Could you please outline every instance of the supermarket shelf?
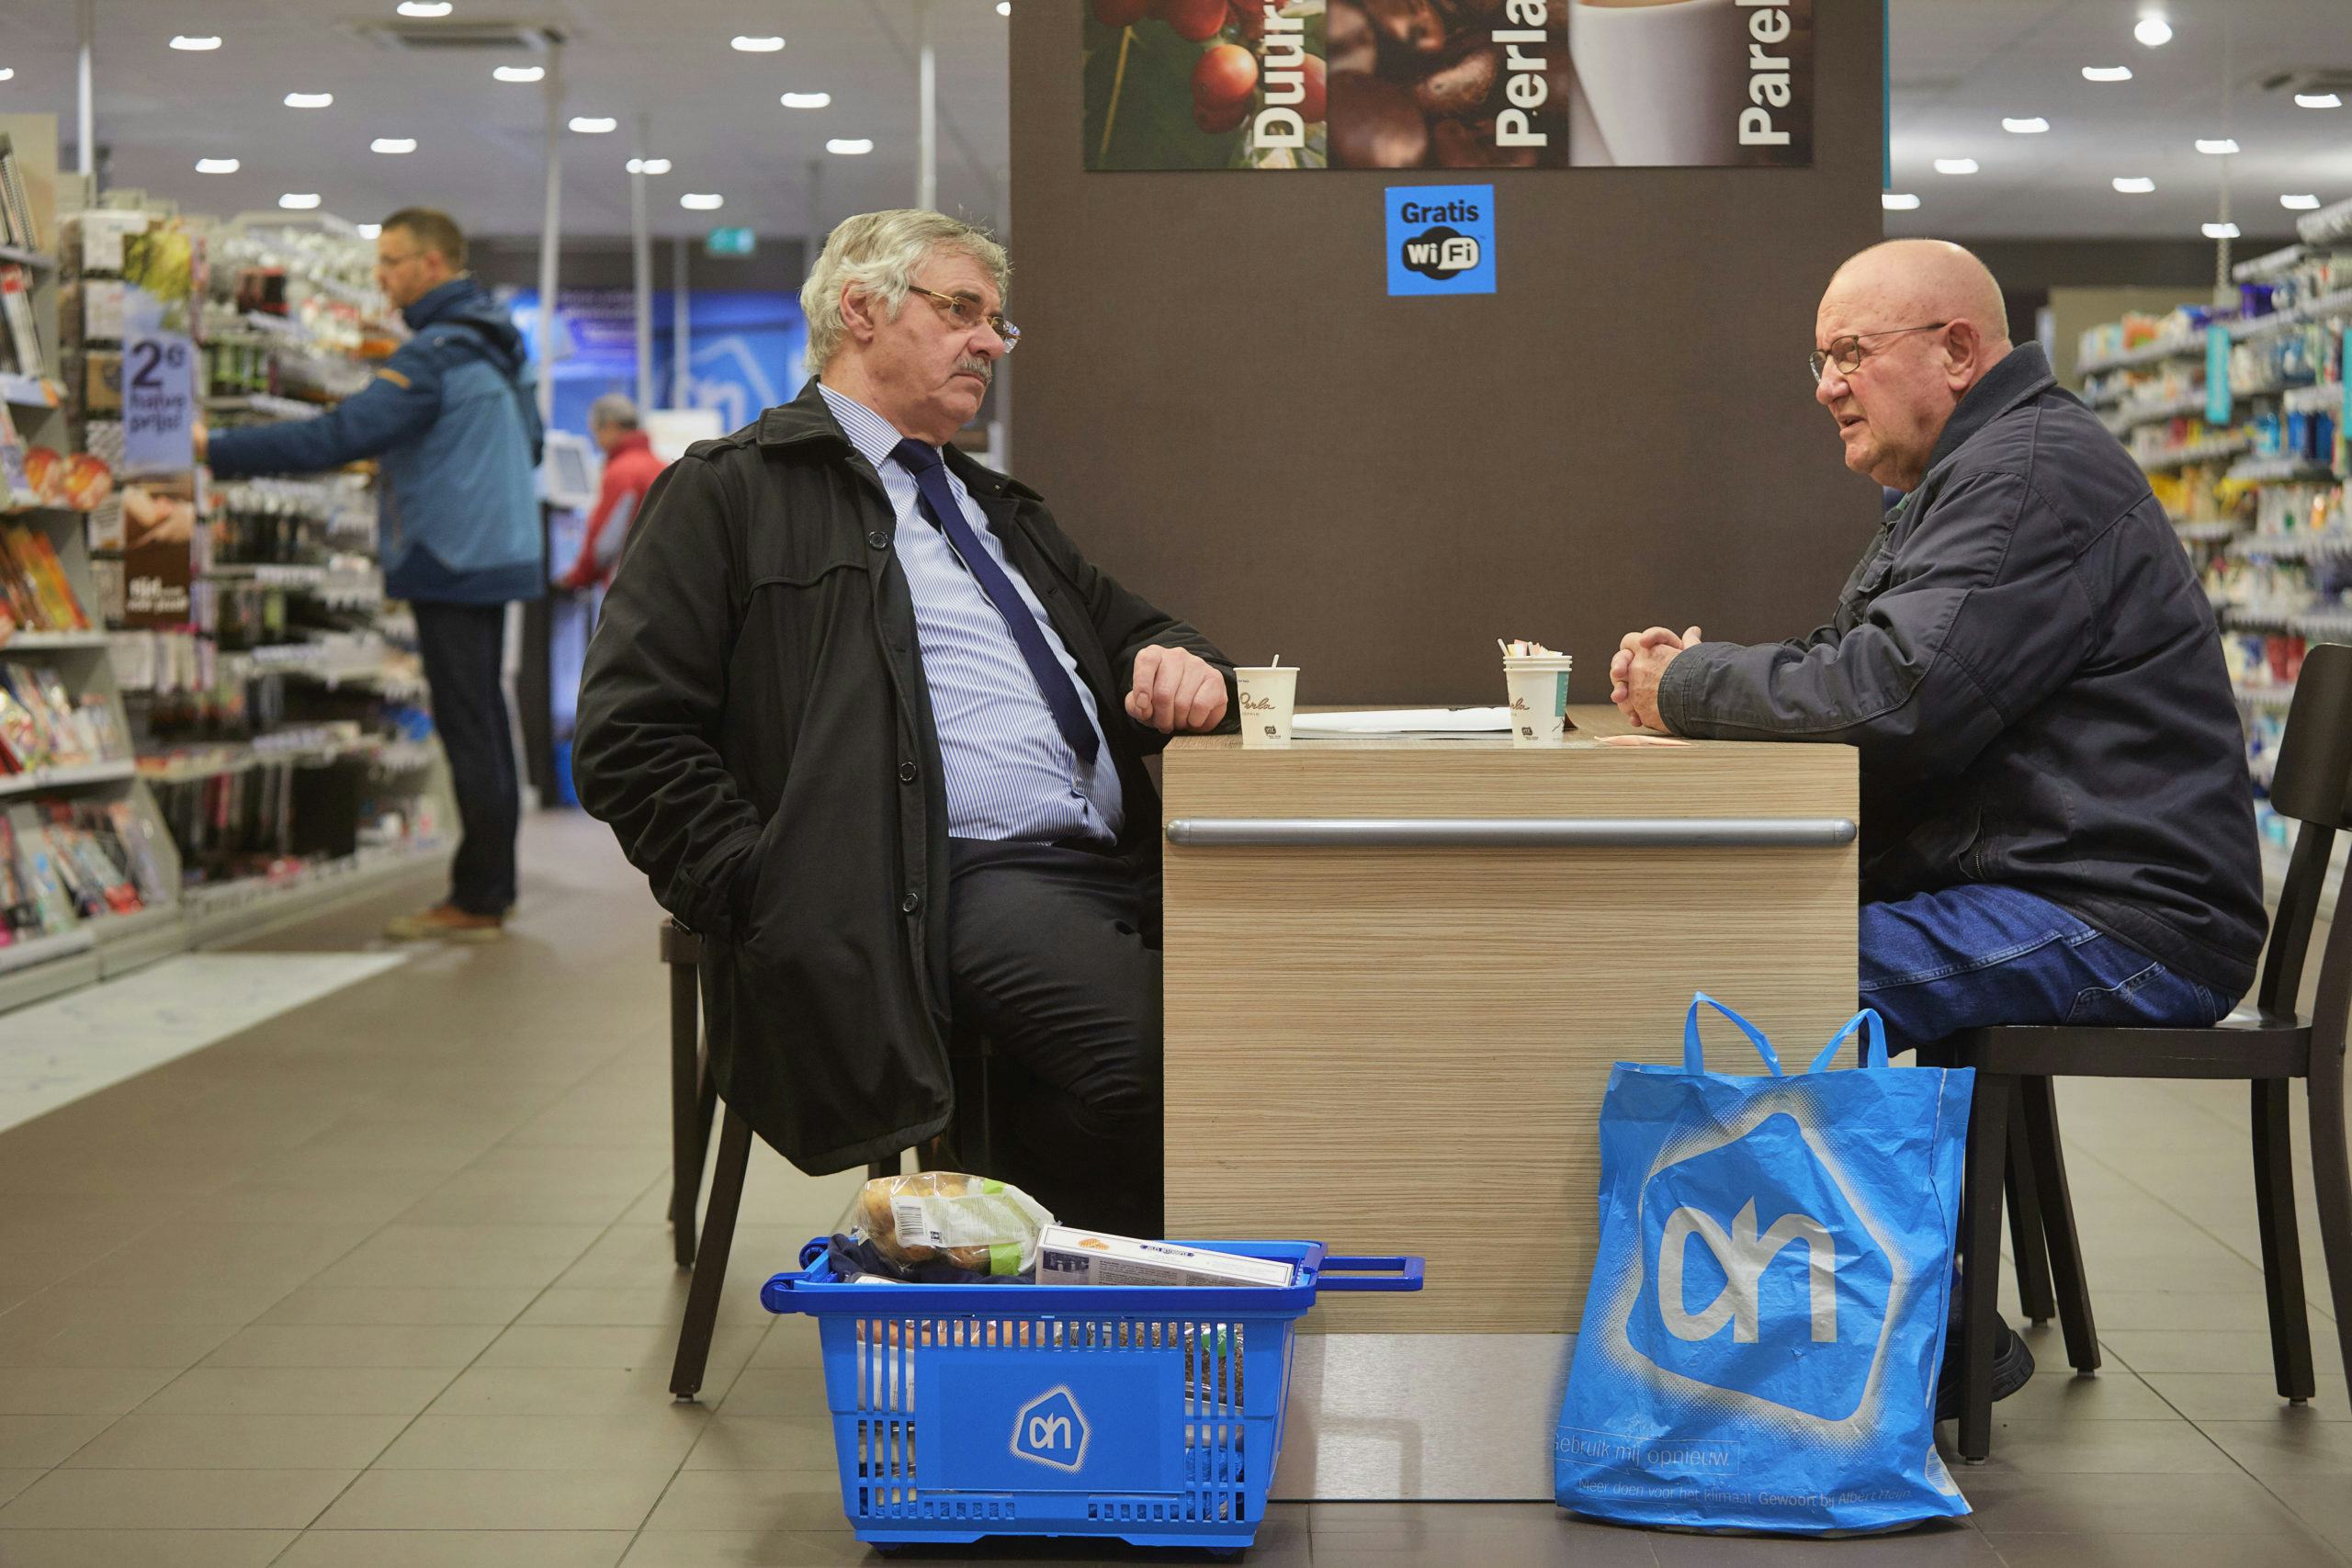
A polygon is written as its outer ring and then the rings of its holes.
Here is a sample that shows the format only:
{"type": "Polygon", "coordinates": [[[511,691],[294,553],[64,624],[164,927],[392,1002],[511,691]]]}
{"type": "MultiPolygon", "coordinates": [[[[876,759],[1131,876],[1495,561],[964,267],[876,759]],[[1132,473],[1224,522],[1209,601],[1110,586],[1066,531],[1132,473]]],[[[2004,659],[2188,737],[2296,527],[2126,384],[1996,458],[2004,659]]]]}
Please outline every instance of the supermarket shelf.
{"type": "Polygon", "coordinates": [[[90,922],[87,928],[95,937],[101,980],[115,978],[185,950],[184,916],[177,905],[167,904],[127,914],[110,916],[90,922]]]}
{"type": "Polygon", "coordinates": [[[2336,477],[2330,466],[2297,457],[2278,457],[2249,458],[2234,465],[2224,477],[2228,480],[2240,483],[2285,482],[2300,480],[2330,481],[2336,477]]]}
{"type": "Polygon", "coordinates": [[[2173,451],[2148,457],[2133,454],[2144,471],[2153,472],[2166,471],[2198,463],[2214,461],[2243,453],[2250,448],[2252,442],[2251,434],[2241,434],[2191,444],[2173,451]]]}
{"type": "Polygon", "coordinates": [[[72,931],[15,943],[0,950],[0,1011],[34,1003],[96,981],[102,971],[93,934],[86,924],[72,931]]]}
{"type": "Polygon", "coordinates": [[[266,766],[322,767],[349,759],[367,759],[389,772],[404,772],[430,765],[435,754],[432,742],[387,740],[370,738],[348,742],[306,746],[257,747],[250,745],[215,747],[195,756],[176,756],[142,769],[140,775],[153,784],[172,784],[241,773],[266,766]]]}
{"type": "Polygon", "coordinates": [[[2239,524],[2228,519],[2208,519],[2209,520],[2176,521],[2173,525],[2176,532],[2185,542],[2215,542],[2228,539],[2239,531],[2239,524]]]}
{"type": "Polygon", "coordinates": [[[137,765],[129,760],[46,768],[0,778],[0,796],[60,791],[133,778],[137,765]]]}
{"type": "Polygon", "coordinates": [[[2352,553],[2352,529],[2327,529],[2313,531],[2247,535],[2233,542],[2230,553],[2242,556],[2261,556],[2276,558],[2303,558],[2352,553]]]}
{"type": "Polygon", "coordinates": [[[0,376],[0,400],[16,406],[55,408],[61,405],[65,391],[61,384],[51,378],[12,373],[0,376]]]}
{"type": "Polygon", "coordinates": [[[2297,243],[2236,264],[2232,267],[2232,281],[2239,283],[2255,282],[2283,275],[2291,270],[2307,254],[2303,246],[2297,243]]]}
{"type": "Polygon", "coordinates": [[[2265,382],[2233,386],[2233,398],[2246,399],[2282,397],[2309,386],[2310,382],[2302,380],[2291,381],[2273,380],[2265,382]]]}
{"type": "Polygon", "coordinates": [[[204,400],[207,411],[213,413],[250,412],[282,421],[300,421],[320,417],[329,411],[325,404],[266,394],[255,393],[209,397],[204,400]]]}
{"type": "Polygon", "coordinates": [[[406,879],[439,875],[446,863],[447,845],[434,844],[364,850],[350,859],[311,868],[286,879],[261,877],[187,889],[183,895],[187,948],[210,947],[248,937],[266,929],[315,914],[342,902],[374,895],[406,879]]]}
{"type": "Polygon", "coordinates": [[[53,255],[13,246],[0,245],[0,261],[25,265],[36,271],[53,271],[59,264],[53,255]]]}
{"type": "Polygon", "coordinates": [[[2233,688],[2233,694],[2240,706],[2253,711],[2285,712],[2291,704],[2295,687],[2293,682],[2256,686],[2240,685],[2233,688]]]}
{"type": "Polygon", "coordinates": [[[226,562],[210,564],[202,569],[201,576],[225,580],[250,580],[259,585],[295,588],[316,586],[326,581],[330,569],[322,565],[226,562]]]}
{"type": "Polygon", "coordinates": [[[2165,341],[2147,344],[2106,359],[2077,362],[2075,375],[2083,377],[2163,363],[2174,359],[2203,359],[2206,350],[2201,339],[2165,341]]]}
{"type": "Polygon", "coordinates": [[[2352,608],[2338,607],[2302,613],[2290,618],[2289,630],[2312,641],[2352,642],[2352,608]]]}
{"type": "Polygon", "coordinates": [[[2232,323],[2229,329],[2233,340],[2246,341],[2266,337],[2285,330],[2338,315],[2352,314],[2352,289],[2343,289],[2316,299],[2290,310],[2232,323]]]}
{"type": "Polygon", "coordinates": [[[50,631],[20,631],[0,643],[0,654],[12,655],[20,652],[104,649],[107,644],[107,633],[94,630],[61,632],[50,631]]]}
{"type": "Polygon", "coordinates": [[[2132,429],[2143,425],[2169,423],[2172,419],[2185,417],[2202,417],[2207,406],[2205,393],[2199,391],[2158,402],[2130,402],[2101,419],[2110,433],[2120,435],[2132,429]]]}
{"type": "Polygon", "coordinates": [[[2346,389],[2342,382],[2327,382],[2296,388],[2286,394],[2283,403],[2285,412],[2335,412],[2343,407],[2346,389]]]}

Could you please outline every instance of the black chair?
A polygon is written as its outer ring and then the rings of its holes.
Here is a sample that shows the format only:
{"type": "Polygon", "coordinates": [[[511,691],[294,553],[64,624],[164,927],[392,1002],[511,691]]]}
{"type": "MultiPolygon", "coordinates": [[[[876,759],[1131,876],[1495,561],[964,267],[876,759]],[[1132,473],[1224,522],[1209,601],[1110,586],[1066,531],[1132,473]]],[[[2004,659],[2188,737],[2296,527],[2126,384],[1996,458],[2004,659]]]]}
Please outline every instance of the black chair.
{"type": "Polygon", "coordinates": [[[2241,1009],[2211,1029],[2002,1027],[1970,1032],[1921,1049],[1922,1063],[1975,1068],[1961,1243],[1963,1299],[1959,1454],[1981,1461],[1990,1448],[1993,1330],[2006,1162],[2027,1315],[2045,1317],[2053,1297],[2071,1365],[2086,1373],[2099,1365],[2096,1334],[2061,1149],[2052,1079],[2062,1076],[2250,1081],[2256,1202],[2277,1389],[2290,1402],[2308,1402],[2315,1387],[2293,1187],[2289,1079],[2308,1080],[2309,1137],[2322,1241],[2339,1337],[2352,1364],[2352,1158],[2347,1158],[2345,1055],[2352,998],[2352,909],[2340,903],[2320,961],[2314,1011],[2306,1018],[2296,1011],[2335,833],[2352,826],[2352,645],[2311,648],[2301,672],[2269,790],[2272,807],[2301,824],[2252,1009],[2241,1009]]]}
{"type": "MultiPolygon", "coordinates": [[[[677,1400],[692,1401],[703,1384],[752,1141],[750,1126],[731,1107],[725,1116],[697,1246],[696,1208],[718,1099],[700,1025],[699,987],[700,936],[673,919],[661,928],[659,953],[669,969],[673,1170],[670,1212],[676,1264],[693,1270],[670,1387],[677,1400]]],[[[949,1044],[956,1093],[956,1119],[947,1133],[917,1152],[921,1168],[988,1172],[997,1153],[990,1052],[984,1038],[958,1034],[949,1044]]],[[[868,1179],[898,1174],[900,1161],[895,1157],[868,1164],[868,1179]]]]}

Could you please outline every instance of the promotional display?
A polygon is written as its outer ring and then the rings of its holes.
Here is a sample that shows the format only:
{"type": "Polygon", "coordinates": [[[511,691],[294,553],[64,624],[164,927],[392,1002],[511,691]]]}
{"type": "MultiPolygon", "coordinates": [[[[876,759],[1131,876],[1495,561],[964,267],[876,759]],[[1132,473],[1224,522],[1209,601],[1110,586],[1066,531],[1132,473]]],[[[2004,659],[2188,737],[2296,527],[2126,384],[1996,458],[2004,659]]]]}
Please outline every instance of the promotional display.
{"type": "Polygon", "coordinates": [[[1813,0],[1092,0],[1084,17],[1085,162],[1089,170],[1560,168],[1574,166],[1809,166],[1812,161],[1813,0]]]}
{"type": "Polygon", "coordinates": [[[1616,1065],[1601,1104],[1599,1247],[1554,1447],[1555,1495],[1562,1507],[1618,1522],[1690,1529],[1833,1533],[1887,1529],[1970,1511],[1933,1446],[1933,1405],[1952,1284],[1972,1070],[1889,1066],[1879,1015],[1865,1009],[1835,1035],[1804,1075],[1783,1077],[1773,1046],[1745,1020],[1702,993],[1686,1016],[1683,1066],[1616,1065]],[[1770,1077],[1736,1077],[1706,1071],[1697,1024],[1702,1004],[1735,1022],[1764,1059],[1770,1077]],[[1826,1070],[1857,1029],[1868,1030],[1865,1067],[1826,1070]]]}

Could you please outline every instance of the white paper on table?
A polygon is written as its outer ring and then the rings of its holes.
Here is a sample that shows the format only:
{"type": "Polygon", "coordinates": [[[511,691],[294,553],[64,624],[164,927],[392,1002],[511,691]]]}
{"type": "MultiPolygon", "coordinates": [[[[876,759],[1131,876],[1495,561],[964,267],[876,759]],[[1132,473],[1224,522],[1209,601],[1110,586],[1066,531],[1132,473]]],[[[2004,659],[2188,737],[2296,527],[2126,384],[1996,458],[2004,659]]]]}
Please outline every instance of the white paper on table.
{"type": "Polygon", "coordinates": [[[1498,705],[1487,707],[1434,708],[1303,713],[1295,716],[1294,737],[1324,738],[1385,736],[1438,736],[1470,737],[1509,733],[1509,709],[1498,705]]]}

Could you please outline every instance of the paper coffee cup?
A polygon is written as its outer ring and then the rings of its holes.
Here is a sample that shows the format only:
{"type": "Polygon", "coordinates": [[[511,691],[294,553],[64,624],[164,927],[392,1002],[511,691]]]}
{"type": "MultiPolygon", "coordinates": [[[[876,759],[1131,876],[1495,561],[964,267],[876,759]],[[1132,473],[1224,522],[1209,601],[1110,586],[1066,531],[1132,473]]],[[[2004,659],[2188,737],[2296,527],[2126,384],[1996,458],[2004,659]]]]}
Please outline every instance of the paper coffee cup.
{"type": "Polygon", "coordinates": [[[1723,165],[1739,161],[1739,114],[1747,107],[1748,15],[1731,0],[1579,0],[1571,8],[1568,48],[1584,96],[1618,166],[1723,165]]]}
{"type": "Polygon", "coordinates": [[[1555,747],[1566,744],[1567,689],[1573,659],[1564,656],[1504,659],[1512,740],[1518,747],[1555,747]]]}
{"type": "Polygon", "coordinates": [[[1292,742],[1297,669],[1294,667],[1238,667],[1236,671],[1238,692],[1242,741],[1245,747],[1288,747],[1292,742]]]}

